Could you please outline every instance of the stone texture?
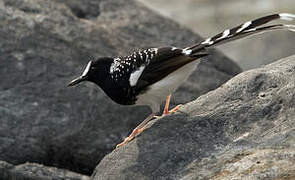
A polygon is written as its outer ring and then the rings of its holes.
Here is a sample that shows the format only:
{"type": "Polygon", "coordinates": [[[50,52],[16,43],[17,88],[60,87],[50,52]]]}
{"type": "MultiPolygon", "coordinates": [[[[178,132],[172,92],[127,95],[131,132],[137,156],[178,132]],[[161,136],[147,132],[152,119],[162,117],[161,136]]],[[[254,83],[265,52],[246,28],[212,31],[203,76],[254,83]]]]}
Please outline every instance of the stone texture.
{"type": "MultiPolygon", "coordinates": [[[[172,21],[158,15],[140,4],[130,0],[68,0],[64,1],[54,0],[50,1],[38,0],[0,0],[0,107],[0,159],[13,164],[18,164],[26,162],[33,162],[51,166],[66,168],[79,172],[90,174],[97,163],[108,153],[141,121],[148,115],[149,109],[141,107],[123,107],[114,103],[98,88],[92,84],[85,83],[73,88],[67,88],[66,84],[76,76],[80,74],[87,62],[98,56],[112,56],[125,55],[135,50],[166,45],[184,46],[189,45],[201,39],[198,35],[172,21]]],[[[212,50],[211,55],[201,63],[189,80],[179,90],[176,94],[176,103],[189,101],[208,91],[216,88],[241,71],[237,65],[220,53],[212,50]]]]}
{"type": "Polygon", "coordinates": [[[72,172],[64,169],[60,169],[52,167],[45,166],[34,163],[28,163],[22,164],[15,166],[4,161],[0,161],[0,179],[3,180],[56,180],[89,180],[90,178],[91,177],[72,172]]]}
{"type": "Polygon", "coordinates": [[[96,168],[93,174],[92,180],[135,179],[176,179],[188,180],[195,179],[268,179],[295,179],[295,120],[295,55],[273,63],[264,67],[241,73],[233,78],[216,90],[212,91],[185,105],[177,113],[154,121],[150,123],[151,127],[125,146],[115,150],[104,158],[96,168]]]}

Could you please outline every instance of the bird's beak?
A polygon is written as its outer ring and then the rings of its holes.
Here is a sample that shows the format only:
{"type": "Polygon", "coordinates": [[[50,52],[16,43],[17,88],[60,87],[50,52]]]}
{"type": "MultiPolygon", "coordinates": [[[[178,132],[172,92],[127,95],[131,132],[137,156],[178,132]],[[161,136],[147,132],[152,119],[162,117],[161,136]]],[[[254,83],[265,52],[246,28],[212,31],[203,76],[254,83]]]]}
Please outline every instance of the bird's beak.
{"type": "Polygon", "coordinates": [[[80,76],[76,78],[69,83],[68,86],[73,86],[81,82],[86,80],[87,78],[87,76],[80,76]]]}

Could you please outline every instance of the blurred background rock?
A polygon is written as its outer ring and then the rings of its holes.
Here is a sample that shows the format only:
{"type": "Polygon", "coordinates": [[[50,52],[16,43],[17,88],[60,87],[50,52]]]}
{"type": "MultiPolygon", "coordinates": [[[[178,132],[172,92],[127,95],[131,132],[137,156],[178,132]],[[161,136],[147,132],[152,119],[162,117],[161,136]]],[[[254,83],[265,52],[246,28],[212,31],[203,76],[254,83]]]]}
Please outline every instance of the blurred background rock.
{"type": "MultiPolygon", "coordinates": [[[[190,28],[201,35],[205,38],[214,35],[219,32],[255,18],[273,13],[284,12],[295,13],[295,0],[221,0],[151,0],[138,0],[159,13],[174,20],[190,28]]],[[[295,36],[290,32],[284,32],[272,32],[259,36],[255,36],[231,43],[225,45],[219,46],[219,49],[234,60],[245,70],[254,68],[274,61],[283,57],[291,55],[295,53],[295,36]]]]}

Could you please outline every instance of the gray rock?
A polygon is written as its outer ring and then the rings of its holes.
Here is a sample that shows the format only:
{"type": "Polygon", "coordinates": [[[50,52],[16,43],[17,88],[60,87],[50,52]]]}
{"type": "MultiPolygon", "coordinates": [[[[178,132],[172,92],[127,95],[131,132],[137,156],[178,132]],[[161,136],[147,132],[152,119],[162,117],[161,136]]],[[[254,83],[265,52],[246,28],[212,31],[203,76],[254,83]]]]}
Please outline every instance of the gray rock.
{"type": "Polygon", "coordinates": [[[92,180],[135,179],[180,179],[184,180],[201,179],[293,179],[295,175],[295,120],[295,55],[260,68],[242,73],[233,78],[216,90],[212,91],[185,105],[175,114],[153,121],[150,125],[152,126],[125,146],[115,150],[104,158],[96,168],[93,174],[92,180]]]}
{"type": "Polygon", "coordinates": [[[34,163],[28,163],[22,164],[15,166],[4,161],[0,161],[0,179],[5,180],[58,180],[89,180],[90,178],[91,177],[72,172],[64,169],[60,169],[52,167],[45,166],[34,163]]]}
{"type": "MultiPolygon", "coordinates": [[[[162,17],[147,9],[142,5],[133,1],[101,0],[82,0],[51,1],[33,0],[20,1],[16,0],[0,0],[0,96],[0,159],[15,164],[31,162],[71,169],[75,171],[90,174],[98,162],[108,153],[141,121],[150,113],[148,109],[143,107],[123,107],[114,103],[98,88],[94,84],[85,83],[73,88],[67,88],[66,84],[75,77],[80,74],[88,61],[99,56],[113,56],[124,55],[143,48],[167,45],[184,46],[189,45],[201,39],[198,35],[172,21],[162,17]]],[[[241,71],[237,65],[220,53],[212,50],[212,55],[200,63],[199,67],[188,81],[177,91],[175,103],[185,103],[208,91],[216,88],[241,71]]]]}

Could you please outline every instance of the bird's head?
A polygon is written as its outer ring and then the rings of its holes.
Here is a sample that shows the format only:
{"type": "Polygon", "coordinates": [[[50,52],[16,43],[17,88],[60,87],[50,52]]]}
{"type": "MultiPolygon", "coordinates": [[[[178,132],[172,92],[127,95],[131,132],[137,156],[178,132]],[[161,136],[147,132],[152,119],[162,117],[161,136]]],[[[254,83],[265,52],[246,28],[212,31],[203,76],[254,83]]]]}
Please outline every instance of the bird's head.
{"type": "Polygon", "coordinates": [[[98,84],[106,77],[106,73],[110,72],[109,71],[109,68],[112,62],[113,62],[113,58],[104,57],[102,58],[98,58],[97,60],[93,61],[89,61],[86,67],[81,75],[71,81],[68,85],[69,86],[73,86],[81,82],[86,81],[94,82],[94,83],[98,84]]]}

